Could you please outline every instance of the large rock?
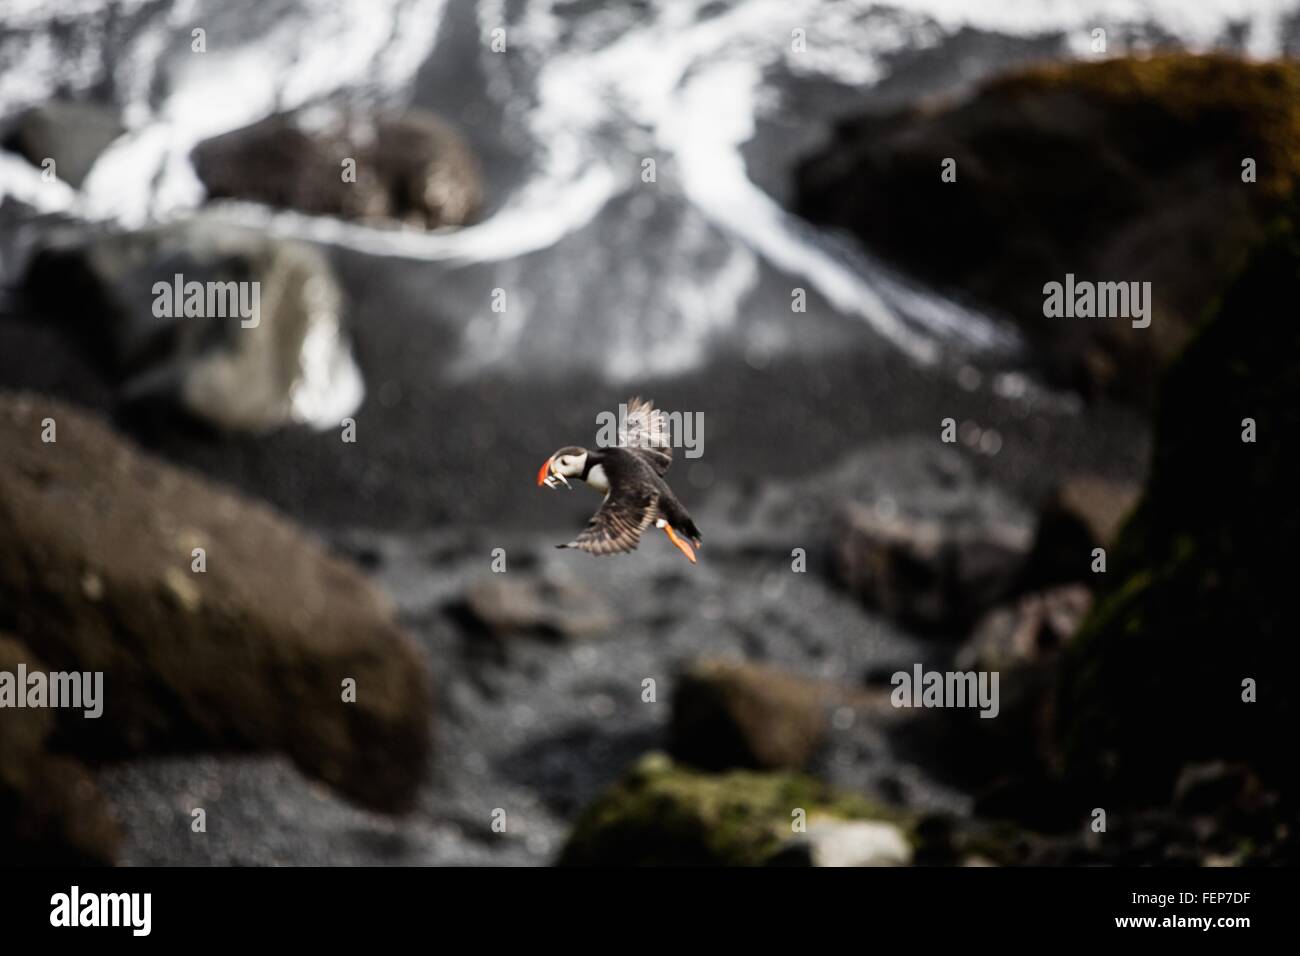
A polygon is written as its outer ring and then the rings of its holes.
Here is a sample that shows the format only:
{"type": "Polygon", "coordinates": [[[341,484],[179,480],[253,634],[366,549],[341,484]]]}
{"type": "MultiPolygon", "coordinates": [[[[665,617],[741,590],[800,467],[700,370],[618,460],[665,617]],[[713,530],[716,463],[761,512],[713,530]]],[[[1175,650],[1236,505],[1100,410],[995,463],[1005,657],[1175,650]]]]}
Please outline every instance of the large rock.
{"type": "Polygon", "coordinates": [[[1006,502],[1006,507],[987,508],[973,495],[961,508],[945,513],[924,515],[899,509],[850,503],[842,508],[833,557],[837,578],[870,605],[901,622],[925,628],[951,628],[965,626],[981,612],[1005,596],[1019,574],[1032,541],[1032,530],[1024,514],[1006,502]]]}
{"type": "Polygon", "coordinates": [[[431,697],[423,658],[397,625],[389,602],[353,567],[334,557],[275,513],[131,448],[99,421],[67,405],[29,394],[0,395],[0,614],[26,644],[55,670],[104,671],[104,711],[100,719],[71,721],[61,729],[71,751],[99,759],[171,749],[275,749],[289,754],[302,770],[379,809],[400,809],[412,802],[430,747],[431,697]],[[355,681],[355,703],[344,700],[348,680],[355,681]],[[199,548],[207,570],[193,570],[199,548]]]}
{"type": "Polygon", "coordinates": [[[1279,224],[1223,298],[1215,315],[1172,368],[1162,386],[1151,472],[1143,499],[1109,557],[1105,586],[1097,606],[1065,653],[1057,705],[1065,779],[1117,801],[1167,797],[1183,764],[1219,760],[1245,764],[1294,803],[1298,794],[1293,735],[1298,716],[1292,676],[1300,672],[1300,623],[1289,543],[1300,537],[1300,458],[1294,446],[1300,427],[1300,328],[1288,312],[1300,297],[1300,245],[1293,225],[1279,224]],[[1243,441],[1243,418],[1254,420],[1255,442],[1243,441]],[[1246,681],[1255,681],[1255,701],[1247,703],[1246,681]]]}
{"type": "Polygon", "coordinates": [[[581,815],[559,861],[563,865],[769,865],[794,862],[781,851],[801,833],[796,824],[801,820],[809,831],[821,821],[867,820],[896,825],[907,840],[907,824],[899,815],[852,794],[840,793],[811,778],[802,775],[735,770],[722,774],[707,774],[679,767],[661,753],[644,756],[624,777],[581,815]]]}
{"type": "Polygon", "coordinates": [[[816,222],[849,229],[869,245],[931,281],[956,288],[1004,311],[1024,328],[1057,379],[1081,388],[1147,398],[1161,368],[1188,339],[1193,325],[1236,263],[1241,247],[1256,238],[1300,174],[1300,64],[1251,62],[1220,56],[1172,56],[1043,65],[996,80],[962,102],[921,105],[893,115],[865,115],[844,124],[826,148],[798,171],[798,210],[816,222]],[[1149,328],[1134,328],[1125,319],[1047,319],[1043,313],[1045,282],[1063,281],[1067,272],[1090,281],[1151,281],[1155,312],[1149,328]],[[1243,159],[1256,160],[1258,182],[1243,183],[1243,159]],[[956,159],[956,182],[941,181],[941,162],[956,159]]]}
{"type": "Polygon", "coordinates": [[[29,293],[53,311],[66,316],[93,349],[109,358],[109,371],[121,381],[121,395],[131,403],[165,402],[222,429],[263,432],[294,421],[332,429],[359,407],[364,391],[343,324],[343,294],[325,258],[314,248],[201,218],[137,232],[86,239],[78,233],[55,237],[33,260],[26,279],[29,293]],[[174,293],[180,275],[184,309],[192,283],[203,283],[203,303],[197,314],[177,313],[174,293]],[[243,290],[249,319],[234,309],[235,301],[223,295],[228,289],[243,290]],[[208,288],[224,291],[208,301],[208,288]]]}
{"type": "Polygon", "coordinates": [[[1062,650],[1074,639],[1093,602],[1092,592],[1078,583],[1023,595],[986,613],[952,660],[956,671],[998,674],[998,713],[996,719],[982,719],[970,711],[946,710],[932,731],[933,752],[939,755],[946,771],[967,777],[976,793],[976,813],[996,819],[1014,819],[1026,825],[1051,827],[1064,824],[1060,810],[1071,803],[1047,773],[1054,756],[1052,692],[1062,650]]]}
{"type": "Polygon", "coordinates": [[[434,115],[419,110],[372,119],[362,115],[325,110],[275,115],[250,126],[201,142],[192,153],[195,169],[211,197],[251,200],[276,207],[365,221],[399,221],[425,228],[462,225],[471,220],[481,203],[482,183],[475,156],[460,135],[434,115]],[[355,181],[344,179],[344,162],[355,160],[355,181]]]}
{"type": "Polygon", "coordinates": [[[1023,595],[1013,603],[993,609],[981,619],[972,636],[955,657],[954,663],[957,670],[1007,671],[1020,666],[1037,666],[1050,659],[1074,637],[1093,602],[1092,595],[1086,586],[1075,584],[1023,595]]]}
{"type": "MultiPolygon", "coordinates": [[[[49,750],[50,738],[56,731],[56,711],[49,708],[5,708],[0,711],[0,859],[6,864],[80,865],[113,863],[121,835],[88,771],[75,760],[49,750]]],[[[0,674],[17,675],[21,664],[28,673],[48,673],[48,667],[23,644],[0,631],[0,674]]]]}
{"type": "Polygon", "coordinates": [[[716,770],[738,767],[760,769],[803,769],[825,740],[832,694],[826,684],[792,675],[775,668],[720,660],[701,660],[689,665],[678,678],[673,700],[670,750],[677,759],[701,768],[716,770]]]}
{"type": "Polygon", "coordinates": [[[60,100],[54,100],[23,112],[7,130],[4,139],[4,147],[20,154],[35,166],[42,166],[46,159],[54,159],[54,172],[59,178],[75,187],[79,187],[100,155],[125,129],[117,115],[108,109],[94,104],[60,100]]]}
{"type": "Polygon", "coordinates": [[[1183,768],[1175,782],[1173,803],[1182,811],[1194,815],[1212,814],[1255,796],[1261,788],[1258,779],[1247,766],[1230,764],[1219,760],[1202,764],[1190,764],[1183,768]]]}
{"type": "Polygon", "coordinates": [[[614,612],[598,594],[577,580],[550,574],[537,574],[527,571],[514,571],[507,573],[494,573],[470,583],[462,597],[451,604],[451,612],[470,628],[496,638],[532,637],[547,640],[575,640],[609,634],[618,621],[614,612]]]}

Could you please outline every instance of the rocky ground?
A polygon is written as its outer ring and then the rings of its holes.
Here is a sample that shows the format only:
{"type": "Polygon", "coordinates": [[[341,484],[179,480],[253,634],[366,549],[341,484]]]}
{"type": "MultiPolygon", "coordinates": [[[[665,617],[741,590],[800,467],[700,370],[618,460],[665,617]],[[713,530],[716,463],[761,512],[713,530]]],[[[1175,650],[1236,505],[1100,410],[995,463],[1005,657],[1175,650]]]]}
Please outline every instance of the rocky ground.
{"type": "MultiPolygon", "coordinates": [[[[35,719],[0,724],[0,850],[23,860],[69,858],[133,864],[878,864],[1269,863],[1295,860],[1295,785],[1279,736],[1295,715],[1288,691],[1267,677],[1295,669],[1281,568],[1262,557],[1295,518],[1286,441],[1297,405],[1289,339],[1269,317],[1298,291],[1300,255],[1288,227],[1247,222],[1268,243],[1205,309],[1214,322],[1151,362],[1171,365],[1153,432],[1142,389],[1057,390],[1056,342],[1009,364],[996,357],[915,365],[861,329],[832,353],[763,355],[723,344],[700,371],[637,382],[662,408],[704,411],[705,456],[677,459],[669,476],[705,534],[701,563],[693,567],[654,533],[633,556],[598,560],[554,549],[585,521],[597,498],[536,488],[531,476],[555,446],[592,441],[596,413],[631,396],[584,373],[455,375],[449,357],[463,329],[398,306],[432,287],[422,264],[281,243],[208,220],[128,237],[73,234],[10,206],[0,216],[35,230],[45,251],[4,301],[0,348],[0,659],[106,671],[111,703],[103,725],[35,719]],[[174,323],[141,322],[150,271],[179,258],[218,277],[259,275],[280,291],[255,356],[174,323]],[[897,708],[890,676],[915,667],[999,672],[1000,716],[897,708]],[[353,361],[367,391],[347,413],[356,431],[309,429],[300,369],[313,329],[324,330],[334,362],[353,361]],[[1259,705],[1242,701],[1241,678],[1259,675],[1259,705]],[[1258,441],[1241,442],[1242,418],[1256,420],[1258,441]],[[339,695],[346,678],[358,679],[355,703],[339,695]],[[41,441],[46,418],[57,422],[58,442],[41,441]],[[193,548],[204,547],[209,570],[194,571],[193,548]],[[352,305],[342,323],[332,289],[352,305]]],[[[947,144],[989,114],[1009,123],[998,97],[1051,96],[1034,72],[920,122],[947,144]]],[[[803,204],[842,176],[895,171],[848,133],[805,167],[803,204]]],[[[290,192],[248,197],[351,216],[438,217],[430,207],[346,210],[290,192]]],[[[1189,108],[1121,65],[1118,74],[1174,113],[1189,108]]],[[[395,171],[410,201],[409,177],[446,178],[435,161],[395,171]]],[[[1092,112],[1049,113],[1086,143],[1092,112]]],[[[967,236],[1009,229],[980,206],[967,236]]],[[[1051,76],[1086,101],[1096,78],[1051,76]]],[[[1033,143],[1041,110],[1011,111],[1033,143]]],[[[915,149],[918,133],[905,129],[877,147],[915,149]]],[[[237,164],[239,136],[209,154],[237,164]]],[[[1268,214],[1286,216],[1285,189],[1273,192],[1268,214]]],[[[1257,103],[1214,100],[1214,116],[1257,103]]]]}
{"type": "MultiPolygon", "coordinates": [[[[950,657],[961,629],[918,637],[863,605],[838,582],[831,529],[844,502],[894,500],[903,514],[970,513],[1015,527],[1020,548],[1028,550],[1033,529],[1032,496],[1051,476],[1014,462],[1005,448],[1031,444],[1034,433],[1055,433],[1081,467],[1139,469],[1143,454],[1140,421],[1116,409],[1113,418],[1128,425],[1111,436],[1091,435],[1078,413],[1013,410],[1014,403],[989,398],[989,419],[1000,423],[1006,446],[997,456],[941,444],[937,434],[883,435],[856,454],[822,441],[808,460],[826,462],[799,474],[778,447],[756,443],[737,453],[738,463],[696,488],[699,465],[680,458],[674,470],[707,538],[703,562],[693,569],[663,542],[650,539],[634,557],[603,562],[554,550],[597,502],[586,490],[563,496],[532,487],[533,460],[521,452],[513,475],[488,478],[521,489],[502,498],[502,513],[525,516],[419,532],[317,522],[315,529],[395,600],[400,625],[418,641],[440,692],[432,763],[412,814],[397,821],[354,808],[273,757],[160,757],[107,767],[100,777],[127,834],[120,857],[128,862],[549,862],[556,857],[578,812],[643,752],[668,746],[678,672],[702,657],[760,662],[834,686],[844,699],[819,715],[828,736],[808,758],[808,768],[843,787],[915,806],[962,814],[972,798],[900,754],[882,730],[881,677],[920,659],[935,667],[950,657]],[[499,583],[506,593],[488,592],[479,605],[523,603],[515,623],[497,626],[473,612],[468,598],[499,583]],[[556,594],[566,595],[561,620],[593,622],[573,633],[556,633],[556,594]],[[209,838],[189,832],[190,811],[201,804],[208,812],[209,838]],[[503,835],[490,829],[493,809],[504,808],[511,823],[503,835]],[[493,548],[505,548],[508,572],[491,572],[493,548]],[[792,570],[794,548],[807,553],[807,572],[792,570]],[[641,700],[646,678],[656,681],[655,702],[641,700]],[[1077,429],[1075,442],[1065,442],[1053,422],[1077,429]]],[[[483,465],[475,461],[466,475],[412,476],[392,497],[473,483],[483,465]]],[[[360,511],[344,476],[330,491],[340,513],[360,511]]],[[[852,403],[839,408],[844,430],[822,422],[828,436],[863,427],[852,403]]],[[[701,463],[722,460],[731,441],[724,432],[706,454],[701,463]]],[[[755,375],[754,408],[772,401],[755,375]]],[[[940,408],[911,413],[938,422],[940,408]]],[[[334,436],[315,439],[331,456],[334,436]]],[[[577,404],[554,389],[555,405],[577,404]]]]}

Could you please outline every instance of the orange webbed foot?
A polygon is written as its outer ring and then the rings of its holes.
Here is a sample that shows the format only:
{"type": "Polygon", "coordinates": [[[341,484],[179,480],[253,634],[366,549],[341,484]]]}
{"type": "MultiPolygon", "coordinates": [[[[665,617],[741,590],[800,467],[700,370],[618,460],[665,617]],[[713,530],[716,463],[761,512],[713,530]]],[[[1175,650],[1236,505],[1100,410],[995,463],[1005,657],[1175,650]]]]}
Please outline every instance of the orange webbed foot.
{"type": "Polygon", "coordinates": [[[695,553],[690,544],[678,536],[670,524],[665,523],[663,527],[670,540],[688,559],[693,564],[697,563],[697,559],[695,553]]]}

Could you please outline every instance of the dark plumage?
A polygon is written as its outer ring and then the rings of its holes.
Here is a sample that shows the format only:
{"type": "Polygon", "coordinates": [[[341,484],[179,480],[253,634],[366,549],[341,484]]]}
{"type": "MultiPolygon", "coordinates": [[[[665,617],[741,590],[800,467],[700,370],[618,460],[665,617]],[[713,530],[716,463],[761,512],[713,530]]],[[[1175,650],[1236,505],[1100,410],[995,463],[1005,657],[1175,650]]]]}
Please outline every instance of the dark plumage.
{"type": "Polygon", "coordinates": [[[568,485],[568,478],[578,478],[606,494],[604,501],[575,540],[557,547],[580,549],[596,555],[628,552],[636,548],[643,532],[653,524],[664,529],[671,541],[693,564],[696,560],[694,549],[701,546],[701,533],[664,479],[672,461],[671,439],[666,415],[648,403],[634,398],[627,405],[626,426],[620,431],[617,447],[590,450],[571,445],[560,449],[549,458],[538,474],[538,484],[554,487],[558,484],[568,485]]]}

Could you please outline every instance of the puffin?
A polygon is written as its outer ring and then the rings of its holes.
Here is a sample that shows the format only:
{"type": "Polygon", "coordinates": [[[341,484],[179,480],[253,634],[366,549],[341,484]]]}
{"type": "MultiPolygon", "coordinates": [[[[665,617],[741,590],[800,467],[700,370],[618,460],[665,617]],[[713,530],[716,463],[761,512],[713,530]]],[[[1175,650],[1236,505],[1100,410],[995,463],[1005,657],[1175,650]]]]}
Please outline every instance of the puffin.
{"type": "Polygon", "coordinates": [[[604,500],[576,539],[556,547],[579,549],[595,556],[629,552],[637,548],[641,535],[652,525],[664,531],[671,542],[693,564],[697,563],[696,550],[702,547],[701,535],[691,517],[664,479],[673,459],[668,415],[640,397],[629,400],[615,446],[593,449],[565,445],[551,455],[538,472],[537,485],[554,489],[561,485],[572,490],[568,479],[578,479],[604,495],[604,500]]]}

